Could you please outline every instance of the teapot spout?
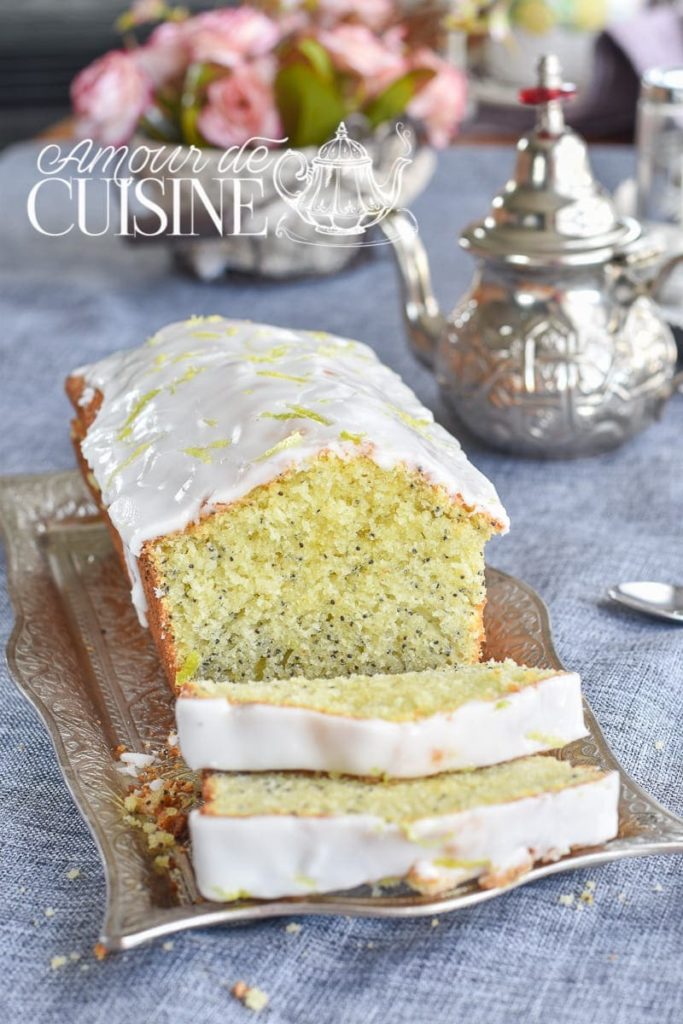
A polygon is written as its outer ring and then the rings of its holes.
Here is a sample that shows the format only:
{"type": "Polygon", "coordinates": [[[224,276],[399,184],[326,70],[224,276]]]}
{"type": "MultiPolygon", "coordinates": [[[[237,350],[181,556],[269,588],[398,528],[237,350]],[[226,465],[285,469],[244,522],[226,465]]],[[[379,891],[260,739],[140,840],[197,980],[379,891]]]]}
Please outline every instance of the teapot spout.
{"type": "Polygon", "coordinates": [[[395,161],[389,179],[379,186],[379,191],[383,198],[386,207],[394,209],[398,207],[401,194],[403,175],[407,166],[412,163],[412,157],[398,157],[395,161]]]}
{"type": "Polygon", "coordinates": [[[436,346],[445,328],[446,322],[433,292],[427,256],[413,224],[404,213],[394,212],[380,221],[380,227],[392,245],[400,277],[405,322],[411,347],[416,356],[429,366],[433,365],[436,346]]]}

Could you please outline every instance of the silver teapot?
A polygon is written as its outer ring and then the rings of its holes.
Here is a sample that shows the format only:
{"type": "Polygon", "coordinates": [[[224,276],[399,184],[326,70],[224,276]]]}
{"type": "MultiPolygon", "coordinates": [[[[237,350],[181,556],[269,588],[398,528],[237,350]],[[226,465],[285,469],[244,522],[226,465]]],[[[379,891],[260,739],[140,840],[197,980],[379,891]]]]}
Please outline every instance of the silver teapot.
{"type": "Polygon", "coordinates": [[[406,319],[411,345],[419,357],[433,366],[447,403],[473,433],[502,450],[531,456],[570,457],[595,454],[615,447],[654,420],[669,397],[683,382],[683,375],[674,376],[677,353],[672,332],[659,313],[654,296],[683,253],[651,272],[657,255],[646,243],[637,220],[619,217],[610,196],[595,182],[584,141],[565,125],[561,103],[575,91],[563,83],[558,59],[550,54],[539,61],[537,87],[521,91],[520,100],[538,107],[535,128],[518,142],[515,174],[493,201],[488,216],[464,230],[460,244],[478,259],[473,285],[447,318],[440,312],[431,287],[427,257],[411,223],[396,213],[382,224],[395,249],[403,285],[406,319]]]}

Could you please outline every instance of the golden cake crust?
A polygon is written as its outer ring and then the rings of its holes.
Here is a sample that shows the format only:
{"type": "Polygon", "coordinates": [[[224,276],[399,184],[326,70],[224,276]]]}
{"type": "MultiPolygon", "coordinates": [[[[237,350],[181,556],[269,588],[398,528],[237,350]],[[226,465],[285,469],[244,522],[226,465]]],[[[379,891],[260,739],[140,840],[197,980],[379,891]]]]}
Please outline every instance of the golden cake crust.
{"type": "MultiPolygon", "coordinates": [[[[102,393],[96,389],[89,403],[81,404],[81,399],[86,387],[86,381],[80,376],[69,376],[66,381],[65,389],[76,413],[71,423],[71,438],[77,460],[78,467],[107,527],[123,571],[128,579],[128,574],[121,537],[113,525],[81,449],[81,443],[95,418],[103,399],[102,393]]],[[[157,595],[159,580],[146,543],[138,560],[138,564],[148,605],[148,627],[157,649],[170,687],[175,693],[175,679],[178,666],[168,626],[168,617],[162,601],[157,595]]]]}

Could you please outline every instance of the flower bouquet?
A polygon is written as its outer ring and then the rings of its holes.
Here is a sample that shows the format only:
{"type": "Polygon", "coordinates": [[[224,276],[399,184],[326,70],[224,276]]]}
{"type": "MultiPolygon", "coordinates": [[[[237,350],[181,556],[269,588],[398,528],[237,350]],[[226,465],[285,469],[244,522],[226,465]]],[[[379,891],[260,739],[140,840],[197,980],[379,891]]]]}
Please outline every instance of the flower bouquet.
{"type": "MultiPolygon", "coordinates": [[[[163,0],[139,0],[118,20],[126,45],[99,58],[76,77],[71,88],[77,134],[109,146],[143,143],[161,148],[195,147],[209,158],[203,177],[208,193],[215,187],[217,161],[231,147],[267,146],[274,160],[287,147],[299,150],[310,160],[344,121],[355,139],[363,140],[378,179],[387,174],[404,142],[393,130],[398,118],[408,121],[419,151],[403,178],[399,202],[405,203],[424,186],[433,166],[427,147],[444,147],[454,137],[465,110],[465,76],[412,34],[392,0],[292,0],[222,8],[191,16],[181,9],[167,7],[163,0]]],[[[214,277],[229,267],[279,276],[339,269],[355,254],[353,250],[318,245],[308,254],[273,232],[259,239],[230,235],[229,223],[223,236],[182,242],[182,256],[202,277],[214,277]]],[[[258,196],[258,210],[273,224],[283,201],[265,174],[263,194],[258,196]]]]}

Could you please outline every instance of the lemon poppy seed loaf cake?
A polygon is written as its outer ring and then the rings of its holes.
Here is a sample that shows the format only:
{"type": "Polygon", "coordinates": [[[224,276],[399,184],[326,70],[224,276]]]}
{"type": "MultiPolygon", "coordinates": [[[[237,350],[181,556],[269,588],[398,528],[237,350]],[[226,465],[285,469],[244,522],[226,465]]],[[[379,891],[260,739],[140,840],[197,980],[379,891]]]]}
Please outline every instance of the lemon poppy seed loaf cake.
{"type": "Polygon", "coordinates": [[[410,780],[374,781],[300,773],[207,774],[204,781],[204,805],[190,814],[193,862],[200,892],[208,899],[271,898],[302,895],[350,888],[389,877],[407,880],[417,891],[433,894],[447,890],[468,879],[477,878],[483,888],[508,884],[538,861],[558,859],[574,847],[599,845],[617,834],[619,775],[538,755],[491,767],[410,780]]]}
{"type": "Polygon", "coordinates": [[[242,682],[197,680],[183,686],[175,707],[180,749],[189,767],[195,770],[250,771],[294,769],[368,776],[415,777],[479,767],[561,747],[585,735],[580,682],[578,674],[524,667],[509,660],[403,674],[352,675],[335,678],[242,682]]]}
{"type": "Polygon", "coordinates": [[[200,677],[236,681],[420,670],[477,661],[483,634],[485,541],[508,527],[506,515],[491,483],[470,464],[457,441],[435,422],[408,387],[363,344],[318,332],[293,330],[218,317],[191,318],[166,327],[140,347],[76,370],[66,383],[76,413],[72,432],[81,467],[107,518],[132,582],[133,598],[141,621],[149,623],[172,686],[200,677]]]}

